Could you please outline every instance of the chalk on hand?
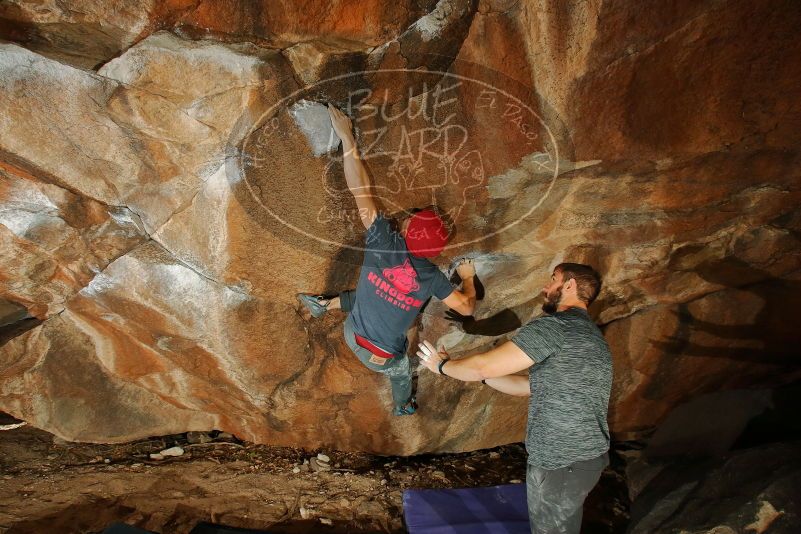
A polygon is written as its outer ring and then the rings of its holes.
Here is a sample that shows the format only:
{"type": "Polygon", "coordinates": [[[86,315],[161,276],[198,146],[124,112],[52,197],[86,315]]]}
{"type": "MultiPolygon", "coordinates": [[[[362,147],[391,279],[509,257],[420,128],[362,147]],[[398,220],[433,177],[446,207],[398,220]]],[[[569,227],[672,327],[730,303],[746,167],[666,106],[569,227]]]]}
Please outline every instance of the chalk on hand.
{"type": "Polygon", "coordinates": [[[427,342],[423,340],[418,346],[418,353],[417,351],[418,356],[427,361],[431,356],[433,352],[429,349],[430,343],[427,347],[427,342]]]}
{"type": "Polygon", "coordinates": [[[449,278],[455,273],[457,268],[460,264],[468,262],[473,263],[475,268],[475,258],[467,256],[463,256],[455,259],[451,262],[448,268],[447,273],[449,278]]]}
{"type": "Polygon", "coordinates": [[[425,352],[426,356],[429,358],[438,352],[434,346],[429,342],[424,340],[425,341],[422,341],[420,345],[421,349],[425,352]]]}

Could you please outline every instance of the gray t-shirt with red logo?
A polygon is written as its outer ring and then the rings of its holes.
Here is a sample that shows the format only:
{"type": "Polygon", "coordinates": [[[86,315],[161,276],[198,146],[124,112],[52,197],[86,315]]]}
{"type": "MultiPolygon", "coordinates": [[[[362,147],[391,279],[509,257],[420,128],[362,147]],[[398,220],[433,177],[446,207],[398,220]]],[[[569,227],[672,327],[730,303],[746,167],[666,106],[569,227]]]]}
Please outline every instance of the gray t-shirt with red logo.
{"type": "Polygon", "coordinates": [[[447,298],[454,288],[443,272],[426,258],[415,257],[408,251],[403,236],[393,230],[388,220],[379,214],[367,231],[365,254],[355,296],[355,303],[351,312],[351,318],[355,332],[369,340],[378,347],[398,356],[405,354],[407,344],[406,331],[411,327],[421,308],[432,295],[441,300],[447,298]]]}

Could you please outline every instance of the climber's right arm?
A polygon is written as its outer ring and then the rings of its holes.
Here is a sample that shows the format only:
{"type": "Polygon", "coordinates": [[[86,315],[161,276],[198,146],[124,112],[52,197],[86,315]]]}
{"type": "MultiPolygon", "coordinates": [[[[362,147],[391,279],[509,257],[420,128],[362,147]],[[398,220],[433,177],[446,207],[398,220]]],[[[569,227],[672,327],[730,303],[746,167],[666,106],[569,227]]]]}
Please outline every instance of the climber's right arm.
{"type": "Polygon", "coordinates": [[[377,206],[367,170],[359,154],[352,128],[351,119],[340,110],[329,104],[328,108],[334,130],[342,141],[344,173],[348,187],[356,202],[360,218],[366,229],[371,226],[377,215],[377,206]]]}
{"type": "Polygon", "coordinates": [[[462,281],[462,291],[455,290],[446,298],[443,301],[447,306],[462,315],[469,316],[474,313],[476,305],[476,291],[474,281],[475,274],[476,274],[473,260],[469,259],[463,259],[456,268],[456,270],[462,281]]]}
{"type": "Polygon", "coordinates": [[[449,296],[443,300],[444,304],[462,315],[470,316],[475,312],[476,302],[476,293],[473,279],[470,278],[463,281],[463,285],[462,290],[453,290],[449,296]]]}

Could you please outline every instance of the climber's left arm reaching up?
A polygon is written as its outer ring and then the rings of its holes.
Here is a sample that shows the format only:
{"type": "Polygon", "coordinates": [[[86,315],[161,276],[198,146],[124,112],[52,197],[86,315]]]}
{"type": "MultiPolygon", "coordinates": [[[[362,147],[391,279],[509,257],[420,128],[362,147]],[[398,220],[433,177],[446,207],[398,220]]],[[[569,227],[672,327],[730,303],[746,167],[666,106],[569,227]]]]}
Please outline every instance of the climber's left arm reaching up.
{"type": "Polygon", "coordinates": [[[334,130],[342,141],[344,173],[348,187],[356,202],[360,218],[366,229],[371,226],[377,215],[377,206],[369,176],[363,162],[360,157],[353,132],[351,119],[341,111],[328,103],[329,113],[334,130]]]}

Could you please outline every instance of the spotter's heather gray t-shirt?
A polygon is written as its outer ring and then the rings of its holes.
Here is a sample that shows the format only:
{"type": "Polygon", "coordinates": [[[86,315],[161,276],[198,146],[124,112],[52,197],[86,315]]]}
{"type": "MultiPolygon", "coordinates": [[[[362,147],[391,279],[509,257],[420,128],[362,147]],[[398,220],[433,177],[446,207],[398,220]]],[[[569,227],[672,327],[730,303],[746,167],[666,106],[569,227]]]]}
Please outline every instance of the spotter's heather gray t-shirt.
{"type": "Polygon", "coordinates": [[[392,229],[388,220],[379,214],[367,232],[365,245],[366,250],[355,295],[355,302],[350,315],[355,332],[379,347],[399,357],[405,353],[407,345],[406,331],[410,328],[425,302],[433,295],[443,301],[455,289],[443,272],[428,259],[414,256],[408,251],[403,236],[392,229]]]}
{"type": "Polygon", "coordinates": [[[612,381],[612,361],[608,345],[601,332],[584,309],[573,307],[564,311],[535,319],[521,328],[511,340],[536,363],[529,368],[530,396],[526,440],[529,464],[547,469],[557,469],[577,461],[595,458],[609,449],[609,434],[607,414],[612,381]]]}

